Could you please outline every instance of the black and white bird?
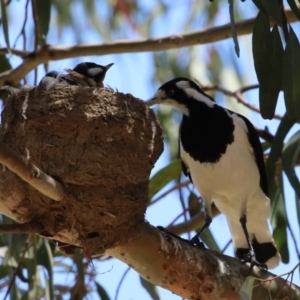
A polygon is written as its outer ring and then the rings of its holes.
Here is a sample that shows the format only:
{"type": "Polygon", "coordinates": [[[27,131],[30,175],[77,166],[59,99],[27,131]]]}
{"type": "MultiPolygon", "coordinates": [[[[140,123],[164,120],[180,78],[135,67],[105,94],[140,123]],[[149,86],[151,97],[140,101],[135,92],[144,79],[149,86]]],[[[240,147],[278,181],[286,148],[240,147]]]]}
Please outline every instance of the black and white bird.
{"type": "Polygon", "coordinates": [[[251,268],[255,265],[264,268],[274,268],[279,265],[281,258],[271,234],[268,222],[270,203],[268,196],[268,188],[262,148],[257,134],[252,124],[246,117],[217,105],[211,97],[203,92],[197,84],[187,78],[176,78],[164,84],[159,88],[154,97],[147,102],[149,106],[156,104],[163,104],[171,106],[179,110],[183,115],[180,130],[180,154],[184,174],[189,177],[200,193],[204,203],[206,218],[205,224],[191,241],[194,245],[200,242],[198,238],[205,228],[209,226],[212,220],[212,212],[211,208],[212,202],[226,216],[234,245],[237,257],[251,264],[251,268]]]}
{"type": "MultiPolygon", "coordinates": [[[[103,81],[105,77],[107,70],[114,64],[112,63],[104,66],[91,62],[84,62],[75,66],[74,71],[88,78],[92,79],[97,87],[104,87],[103,81]]],[[[50,71],[40,80],[39,86],[49,87],[55,84],[78,85],[74,80],[70,79],[68,75],[58,73],[57,71],[50,71]]]]}

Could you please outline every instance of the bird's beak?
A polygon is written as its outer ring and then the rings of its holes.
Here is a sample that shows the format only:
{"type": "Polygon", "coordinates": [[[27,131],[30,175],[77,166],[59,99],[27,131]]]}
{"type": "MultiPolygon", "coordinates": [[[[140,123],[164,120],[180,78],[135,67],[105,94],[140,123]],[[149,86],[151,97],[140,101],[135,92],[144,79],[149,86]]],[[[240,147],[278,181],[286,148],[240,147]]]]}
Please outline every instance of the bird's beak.
{"type": "Polygon", "coordinates": [[[158,90],[154,96],[153,98],[149,99],[146,103],[149,107],[154,105],[157,104],[161,104],[164,99],[166,99],[166,97],[165,92],[164,92],[160,90],[158,90]]]}
{"type": "Polygon", "coordinates": [[[111,63],[105,66],[106,70],[106,71],[113,65],[115,64],[113,63],[111,63]]]}
{"type": "Polygon", "coordinates": [[[156,104],[159,104],[160,102],[158,98],[154,97],[155,98],[152,98],[146,101],[146,104],[150,107],[156,104]]]}

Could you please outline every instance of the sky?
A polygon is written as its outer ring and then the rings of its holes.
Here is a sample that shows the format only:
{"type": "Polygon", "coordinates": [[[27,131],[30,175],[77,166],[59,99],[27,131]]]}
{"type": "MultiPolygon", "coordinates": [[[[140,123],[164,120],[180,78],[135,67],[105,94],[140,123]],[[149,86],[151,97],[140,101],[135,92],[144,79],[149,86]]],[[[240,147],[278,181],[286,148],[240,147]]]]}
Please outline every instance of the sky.
{"type": "MultiPolygon", "coordinates": [[[[150,53],[139,53],[84,57],[75,59],[68,59],[50,62],[50,69],[62,71],[66,68],[73,68],[78,62],[91,61],[104,65],[112,62],[116,63],[107,73],[105,83],[113,88],[117,88],[121,93],[130,93],[136,97],[146,100],[152,96],[158,87],[152,84],[152,75],[154,71],[150,53]]],[[[220,82],[230,90],[240,87],[236,74],[236,67],[245,76],[248,84],[257,83],[256,77],[253,67],[251,52],[251,36],[239,37],[241,52],[240,58],[234,59],[235,65],[230,64],[231,58],[220,74],[220,82]]],[[[97,280],[107,291],[113,300],[115,296],[116,289],[123,274],[127,269],[127,265],[113,258],[107,261],[99,263],[95,262],[94,265],[97,270],[97,280]]],[[[146,213],[146,219],[154,226],[160,225],[167,226],[182,210],[177,194],[175,193],[149,208],[146,213]]],[[[180,0],[172,9],[166,19],[158,18],[153,29],[153,37],[164,36],[178,32],[181,24],[178,20],[187,13],[188,7],[180,0]]],[[[145,290],[140,284],[139,277],[135,271],[130,269],[119,291],[118,299],[126,300],[151,299],[145,290]]],[[[234,99],[225,100],[220,96],[220,104],[243,113],[252,120],[259,129],[267,126],[271,133],[275,133],[279,121],[267,121],[262,119],[259,114],[255,114],[236,104],[234,99]]],[[[221,249],[225,246],[230,238],[224,215],[220,215],[214,219],[211,225],[211,229],[221,249]]],[[[287,211],[295,236],[299,240],[300,235],[295,206],[293,191],[285,178],[287,204],[287,211]]],[[[48,44],[69,45],[76,43],[70,27],[63,31],[61,39],[57,39],[57,32],[53,21],[47,38],[48,44]]],[[[12,1],[11,6],[14,18],[10,23],[10,29],[15,35],[19,32],[21,24],[19,20],[23,20],[23,14],[24,0],[12,1]]],[[[279,275],[291,270],[297,262],[297,257],[289,234],[288,240],[290,252],[290,263],[286,265],[282,264],[271,272],[279,275]]],[[[192,74],[203,82],[207,82],[205,67],[205,62],[200,61],[190,67],[192,74]]],[[[224,59],[230,55],[235,55],[233,41],[230,39],[216,43],[215,47],[222,47],[224,59]]],[[[224,24],[229,22],[228,7],[226,2],[220,9],[216,25],[224,24]]],[[[154,174],[169,163],[169,156],[167,148],[156,164],[152,174],[154,174]]],[[[94,43],[100,39],[94,30],[87,30],[83,38],[84,43],[94,43]]],[[[256,10],[250,0],[240,4],[244,9],[248,17],[255,17],[256,10]]],[[[169,291],[159,288],[160,299],[169,300],[182,299],[169,291]]],[[[248,100],[253,104],[258,104],[257,97],[257,90],[246,94],[248,100]]],[[[211,45],[196,47],[198,52],[209,61],[209,57],[205,52],[211,45]]],[[[72,276],[64,277],[60,275],[55,278],[55,282],[72,282],[72,276]]],[[[281,96],[276,112],[282,115],[285,110],[282,97],[281,96]]],[[[300,285],[299,272],[295,272],[294,277],[294,283],[300,285]]],[[[151,7],[151,0],[140,0],[143,5],[151,7]]],[[[224,254],[233,256],[233,250],[231,245],[224,254]]],[[[21,62],[17,58],[10,61],[16,66],[21,62]]],[[[289,135],[290,136],[297,130],[299,130],[299,126],[295,126],[289,135]]],[[[39,67],[39,80],[43,75],[43,69],[39,67]]],[[[80,13],[80,5],[72,8],[80,13]]],[[[138,38],[137,34],[132,32],[132,38],[138,38]]],[[[3,38],[0,34],[0,43],[4,44],[3,38]]],[[[93,294],[89,299],[98,299],[93,294]]],[[[101,8],[101,1],[99,1],[99,11],[101,8]]],[[[55,10],[52,15],[55,20],[55,10]]],[[[183,222],[180,218],[177,222],[183,222]]]]}

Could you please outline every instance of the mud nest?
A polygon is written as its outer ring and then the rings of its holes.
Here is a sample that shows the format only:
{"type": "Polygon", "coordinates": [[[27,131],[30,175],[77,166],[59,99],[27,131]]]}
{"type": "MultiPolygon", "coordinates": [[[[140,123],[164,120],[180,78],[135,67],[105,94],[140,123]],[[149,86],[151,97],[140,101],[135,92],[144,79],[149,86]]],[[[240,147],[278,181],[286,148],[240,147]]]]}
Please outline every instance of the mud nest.
{"type": "Polygon", "coordinates": [[[113,90],[78,86],[61,86],[57,85],[48,90],[41,87],[23,89],[7,99],[2,115],[2,125],[0,133],[0,141],[29,160],[46,173],[63,184],[66,194],[62,201],[53,201],[40,193],[9,170],[4,168],[0,173],[0,200],[3,213],[21,223],[33,221],[41,223],[44,229],[43,235],[67,244],[83,247],[86,255],[93,255],[126,241],[143,219],[148,200],[148,185],[150,172],[163,149],[161,129],[153,112],[140,100],[131,95],[113,92],[113,90]]]}

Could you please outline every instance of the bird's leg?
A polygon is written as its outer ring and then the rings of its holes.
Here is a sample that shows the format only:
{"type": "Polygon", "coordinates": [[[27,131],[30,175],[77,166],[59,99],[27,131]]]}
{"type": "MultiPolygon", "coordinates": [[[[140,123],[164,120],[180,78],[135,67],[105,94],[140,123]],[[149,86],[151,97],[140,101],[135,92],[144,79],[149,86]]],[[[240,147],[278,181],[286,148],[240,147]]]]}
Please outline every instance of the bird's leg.
{"type": "Polygon", "coordinates": [[[205,222],[203,226],[196,232],[196,235],[189,241],[194,245],[196,245],[205,248],[205,247],[203,243],[204,242],[200,242],[199,238],[203,231],[207,228],[208,228],[212,221],[211,212],[211,208],[209,209],[206,208],[205,211],[205,222]]]}
{"type": "Polygon", "coordinates": [[[249,262],[250,264],[250,269],[251,271],[254,266],[260,267],[258,268],[266,270],[268,269],[266,265],[257,261],[254,249],[251,243],[250,238],[246,225],[247,221],[246,214],[243,214],[241,218],[240,217],[240,222],[246,238],[249,250],[249,252],[243,260],[242,260],[244,263],[249,262]]]}

